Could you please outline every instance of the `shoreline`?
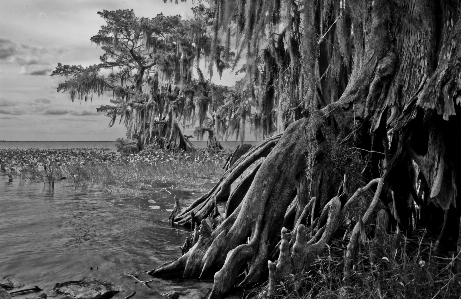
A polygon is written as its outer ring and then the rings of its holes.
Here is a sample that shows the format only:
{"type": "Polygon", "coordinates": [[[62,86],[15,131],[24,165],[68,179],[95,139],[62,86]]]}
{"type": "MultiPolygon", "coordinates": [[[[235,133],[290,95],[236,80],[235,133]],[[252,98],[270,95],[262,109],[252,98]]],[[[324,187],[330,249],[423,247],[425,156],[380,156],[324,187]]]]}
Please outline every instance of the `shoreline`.
{"type": "MultiPolygon", "coordinates": [[[[129,198],[122,210],[128,212],[134,207],[145,206],[142,212],[148,224],[156,226],[160,223],[159,231],[171,231],[170,235],[175,236],[175,242],[179,242],[187,232],[182,229],[180,235],[172,234],[177,229],[169,227],[162,216],[151,223],[148,214],[155,215],[163,215],[168,213],[169,203],[173,204],[171,196],[183,194],[180,186],[190,187],[194,192],[186,191],[195,197],[216,182],[228,153],[227,151],[212,153],[202,150],[192,153],[174,153],[161,150],[151,150],[132,155],[124,156],[119,155],[106,149],[50,149],[0,150],[0,166],[2,174],[11,174],[14,183],[10,186],[16,186],[21,185],[15,180],[28,180],[40,183],[52,179],[58,181],[62,175],[66,177],[63,181],[55,186],[60,193],[64,182],[83,190],[92,190],[103,185],[106,196],[99,200],[103,202],[105,197],[121,198],[129,198]],[[166,199],[151,197],[157,194],[166,199]],[[183,181],[178,181],[181,175],[183,181]]],[[[128,289],[127,285],[135,283],[134,279],[119,279],[106,279],[118,289],[123,290],[124,297],[136,290],[138,296],[142,296],[143,292],[151,292],[142,285],[128,289]]],[[[69,279],[49,279],[46,284],[22,278],[19,283],[27,286],[36,284],[45,290],[43,294],[53,296],[52,286],[66,281],[69,279]]],[[[177,289],[187,295],[189,288],[195,292],[190,295],[199,294],[204,295],[204,290],[209,290],[209,285],[186,282],[180,282],[177,287],[172,287],[172,291],[177,289]]],[[[132,246],[146,254],[144,240],[133,237],[132,246]]],[[[38,298],[39,292],[17,296],[13,298],[38,298]]],[[[143,280],[149,280],[140,271],[136,276],[143,280]]],[[[92,276],[98,272],[93,270],[88,272],[95,281],[100,278],[92,276]]],[[[122,272],[133,270],[129,268],[119,268],[120,274],[123,278],[122,272]]],[[[162,282],[161,289],[169,290],[168,284],[162,282]]],[[[182,202],[185,206],[193,198],[186,199],[182,202]]],[[[142,265],[151,263],[149,259],[143,260],[142,265]]],[[[24,270],[18,269],[17,273],[20,278],[24,270]]],[[[89,209],[86,218],[93,214],[89,209]]],[[[164,244],[169,244],[171,240],[166,239],[164,244]]],[[[155,250],[148,254],[155,256],[155,250]]],[[[15,286],[15,290],[23,289],[15,286]]],[[[105,218],[98,221],[106,222],[105,218]]],[[[115,245],[107,243],[108,247],[115,245]]],[[[48,203],[41,201],[44,206],[48,203]]],[[[88,209],[93,205],[89,203],[88,209]]],[[[11,199],[17,203],[17,199],[11,199]]],[[[73,202],[80,205],[78,201],[73,202]]],[[[50,189],[47,183],[46,188],[50,189]]]]}

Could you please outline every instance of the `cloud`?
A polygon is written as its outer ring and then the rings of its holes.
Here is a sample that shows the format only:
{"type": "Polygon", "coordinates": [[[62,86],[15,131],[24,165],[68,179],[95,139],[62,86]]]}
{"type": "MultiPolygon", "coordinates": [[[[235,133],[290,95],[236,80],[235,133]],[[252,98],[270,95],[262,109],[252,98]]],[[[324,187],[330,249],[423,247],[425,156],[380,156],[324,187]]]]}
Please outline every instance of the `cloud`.
{"type": "Polygon", "coordinates": [[[28,102],[28,104],[26,106],[27,111],[35,113],[39,113],[49,108],[50,108],[51,101],[49,99],[45,98],[38,98],[28,102]]]}
{"type": "Polygon", "coordinates": [[[102,114],[95,111],[84,110],[79,112],[74,112],[70,113],[71,115],[78,116],[85,116],[96,115],[100,115],[102,114]]]}
{"type": "Polygon", "coordinates": [[[16,102],[0,98],[0,114],[16,115],[31,114],[41,113],[43,111],[50,108],[51,101],[46,98],[39,98],[26,102],[16,102]]]}
{"type": "Polygon", "coordinates": [[[17,106],[17,103],[13,101],[8,100],[1,98],[0,99],[0,107],[8,107],[17,106]]]}
{"type": "Polygon", "coordinates": [[[51,73],[52,69],[48,69],[47,67],[47,69],[32,71],[27,74],[29,75],[40,76],[49,75],[47,74],[51,73]]]}
{"type": "Polygon", "coordinates": [[[96,110],[91,108],[87,109],[79,110],[83,107],[74,109],[73,108],[58,106],[57,108],[55,105],[50,99],[46,98],[36,98],[36,99],[24,102],[16,102],[2,98],[0,98],[0,115],[21,115],[25,114],[34,115],[43,115],[60,116],[67,115],[75,119],[80,118],[87,120],[89,116],[102,115],[102,113],[98,113],[96,110]]]}
{"type": "Polygon", "coordinates": [[[24,112],[18,109],[10,109],[8,110],[4,109],[0,109],[0,114],[13,115],[20,115],[24,114],[24,112]]]}
{"type": "Polygon", "coordinates": [[[38,14],[39,19],[40,18],[44,18],[45,19],[49,18],[47,13],[42,11],[41,10],[38,14]]]}
{"type": "Polygon", "coordinates": [[[71,110],[63,109],[55,109],[54,108],[46,110],[42,113],[45,115],[63,115],[68,114],[72,112],[71,110]]]}
{"type": "Polygon", "coordinates": [[[11,41],[4,39],[0,39],[0,60],[6,60],[12,58],[17,52],[16,46],[11,41]]]}
{"type": "Polygon", "coordinates": [[[45,98],[40,98],[33,100],[34,105],[35,104],[39,104],[39,105],[43,104],[47,105],[51,103],[51,101],[49,99],[45,98]]]}
{"type": "Polygon", "coordinates": [[[40,65],[32,65],[28,66],[25,66],[21,67],[20,74],[26,75],[41,76],[45,76],[51,74],[52,70],[53,69],[48,66],[40,65]]]}
{"type": "Polygon", "coordinates": [[[0,61],[16,64],[21,66],[20,74],[29,75],[48,75],[52,70],[55,63],[56,65],[56,59],[66,52],[70,50],[70,49],[63,47],[43,47],[20,44],[16,44],[10,40],[0,38],[0,61]]]}
{"type": "Polygon", "coordinates": [[[82,118],[70,117],[66,117],[64,118],[59,118],[59,121],[73,122],[84,123],[82,124],[91,123],[97,123],[100,121],[97,119],[92,119],[82,118]]]}
{"type": "Polygon", "coordinates": [[[73,111],[68,109],[50,108],[52,109],[48,109],[43,112],[44,115],[63,115],[80,116],[85,116],[100,115],[102,114],[95,111],[86,110],[80,111],[73,111]]]}

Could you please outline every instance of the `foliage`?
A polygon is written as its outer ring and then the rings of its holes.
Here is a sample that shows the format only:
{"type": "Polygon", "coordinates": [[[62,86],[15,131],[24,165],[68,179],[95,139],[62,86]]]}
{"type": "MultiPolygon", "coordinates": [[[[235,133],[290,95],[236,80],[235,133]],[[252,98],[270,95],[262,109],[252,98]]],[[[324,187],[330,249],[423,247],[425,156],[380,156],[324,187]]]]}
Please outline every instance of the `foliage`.
{"type": "MultiPolygon", "coordinates": [[[[126,125],[128,138],[133,139],[136,135],[143,145],[164,139],[165,148],[169,148],[172,144],[186,150],[192,146],[180,133],[175,133],[180,129],[178,125],[181,121],[186,126],[195,124],[195,107],[209,105],[201,98],[208,98],[207,84],[198,66],[202,56],[206,58],[213,54],[210,47],[211,40],[206,34],[205,20],[198,17],[191,20],[182,20],[180,16],[165,16],[160,14],[153,18],[137,18],[132,10],[104,11],[98,13],[107,23],[91,38],[92,42],[101,47],[104,53],[99,64],[87,67],[58,64],[52,75],[64,76],[66,81],[58,85],[58,91],[69,92],[72,99],[86,100],[94,94],[99,96],[108,91],[112,91],[111,105],[104,105],[97,109],[111,118],[110,125],[114,124],[117,118],[126,125]],[[194,80],[192,74],[195,68],[200,75],[200,80],[194,80]]],[[[198,111],[199,120],[205,118],[207,108],[198,111]]]]}
{"type": "Polygon", "coordinates": [[[117,152],[118,152],[124,155],[135,154],[139,152],[140,150],[138,146],[138,141],[136,140],[127,140],[122,138],[118,138],[115,145],[117,152]]]}
{"type": "Polygon", "coordinates": [[[173,151],[166,151],[158,149],[148,149],[136,154],[121,155],[107,149],[71,149],[49,150],[30,149],[26,150],[0,150],[0,158],[1,170],[11,175],[34,181],[42,181],[46,183],[61,181],[76,187],[94,186],[100,188],[104,191],[116,194],[121,192],[133,194],[140,190],[147,192],[155,187],[156,182],[167,183],[173,187],[190,188],[203,191],[223,173],[222,167],[229,153],[224,151],[214,153],[201,149],[193,152],[173,151]]]}
{"type": "MultiPolygon", "coordinates": [[[[357,18],[357,24],[361,23],[359,14],[352,14],[353,4],[348,1],[321,1],[314,5],[309,1],[282,1],[278,0],[262,1],[250,1],[240,0],[220,1],[207,1],[206,7],[200,0],[194,11],[199,13],[208,21],[204,22],[211,27],[211,50],[217,59],[222,58],[216,65],[227,64],[235,69],[241,59],[242,55],[246,55],[243,67],[236,73],[245,72],[245,77],[235,88],[234,98],[241,96],[243,89],[251,103],[252,112],[240,113],[239,117],[249,122],[256,135],[264,138],[275,132],[281,132],[292,122],[302,117],[303,108],[312,111],[337,100],[346,86],[351,69],[352,54],[350,38],[352,34],[351,17],[357,18]],[[313,15],[314,8],[321,12],[318,18],[313,15]],[[235,53],[230,50],[235,45],[235,53]]],[[[241,122],[231,118],[227,118],[230,130],[229,134],[241,132],[244,128],[241,122]]]]}
{"type": "Polygon", "coordinates": [[[76,165],[69,165],[67,170],[74,174],[73,179],[69,183],[76,186],[93,186],[101,188],[104,191],[116,195],[134,195],[142,193],[148,193],[156,189],[159,182],[170,188],[192,189],[199,191],[205,191],[217,180],[222,172],[221,166],[224,164],[224,154],[211,154],[206,151],[201,150],[191,153],[182,152],[174,153],[172,151],[156,150],[145,150],[136,155],[130,155],[120,159],[111,163],[90,163],[84,166],[76,165]]]}
{"type": "MultiPolygon", "coordinates": [[[[336,240],[329,246],[326,254],[316,259],[310,272],[303,275],[303,287],[297,292],[291,290],[288,282],[278,284],[275,297],[294,298],[380,298],[457,298],[461,290],[461,277],[460,272],[461,259],[459,255],[455,255],[451,258],[441,259],[434,256],[430,250],[431,246],[424,237],[426,232],[422,231],[413,239],[408,239],[400,234],[386,235],[386,240],[379,245],[385,256],[375,264],[371,264],[369,253],[376,245],[373,240],[368,240],[362,244],[357,259],[353,276],[349,282],[342,280],[342,272],[344,268],[343,252],[348,242],[336,240]]],[[[268,289],[263,285],[254,290],[256,297],[262,297],[268,289]]]]}

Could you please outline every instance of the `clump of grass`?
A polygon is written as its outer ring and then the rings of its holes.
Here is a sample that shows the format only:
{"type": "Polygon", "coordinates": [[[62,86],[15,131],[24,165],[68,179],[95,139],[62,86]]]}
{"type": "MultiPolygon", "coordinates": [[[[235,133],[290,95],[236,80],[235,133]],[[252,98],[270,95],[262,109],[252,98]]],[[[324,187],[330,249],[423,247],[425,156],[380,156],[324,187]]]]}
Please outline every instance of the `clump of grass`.
{"type": "MultiPolygon", "coordinates": [[[[304,273],[301,279],[302,288],[295,291],[291,286],[290,282],[281,282],[278,287],[276,297],[283,298],[343,298],[380,298],[459,298],[461,293],[460,254],[447,258],[434,257],[429,242],[428,244],[423,231],[414,241],[398,235],[387,235],[386,240],[381,244],[375,244],[372,240],[362,244],[354,268],[353,275],[349,281],[343,281],[344,253],[347,242],[338,239],[332,243],[326,255],[319,258],[312,264],[309,273],[304,273]],[[377,264],[371,264],[369,252],[378,245],[383,255],[377,264]],[[401,245],[397,240],[401,237],[401,245]]],[[[259,297],[263,296],[266,287],[262,286],[258,289],[259,297]]]]}
{"type": "Polygon", "coordinates": [[[158,187],[159,183],[167,184],[172,188],[192,189],[200,191],[205,191],[214,183],[219,179],[223,172],[222,167],[225,161],[215,160],[209,160],[205,159],[200,156],[184,156],[178,159],[170,156],[164,156],[154,159],[148,161],[138,156],[133,156],[128,159],[110,163],[96,163],[82,166],[78,165],[69,165],[67,170],[71,173],[70,182],[76,186],[100,186],[104,191],[111,192],[125,192],[129,190],[147,191],[158,187]]]}
{"type": "Polygon", "coordinates": [[[139,194],[157,188],[159,183],[168,184],[169,188],[180,187],[184,189],[193,189],[199,191],[204,191],[217,181],[223,172],[222,168],[229,152],[209,152],[205,150],[199,150],[192,152],[174,151],[168,151],[157,149],[148,149],[136,154],[122,155],[107,150],[93,149],[78,149],[44,150],[31,149],[29,150],[0,150],[0,161],[1,169],[6,173],[34,181],[52,182],[65,179],[67,183],[76,187],[87,187],[98,188],[108,192],[139,194]]]}
{"type": "Polygon", "coordinates": [[[140,151],[137,140],[132,140],[128,139],[118,138],[115,145],[117,152],[121,153],[123,155],[135,154],[139,152],[140,151]]]}
{"type": "Polygon", "coordinates": [[[121,156],[107,149],[82,149],[77,148],[73,149],[0,149],[0,170],[12,176],[21,177],[33,181],[43,181],[47,182],[65,178],[65,168],[69,165],[83,165],[88,162],[97,163],[103,163],[117,160],[121,156]]]}

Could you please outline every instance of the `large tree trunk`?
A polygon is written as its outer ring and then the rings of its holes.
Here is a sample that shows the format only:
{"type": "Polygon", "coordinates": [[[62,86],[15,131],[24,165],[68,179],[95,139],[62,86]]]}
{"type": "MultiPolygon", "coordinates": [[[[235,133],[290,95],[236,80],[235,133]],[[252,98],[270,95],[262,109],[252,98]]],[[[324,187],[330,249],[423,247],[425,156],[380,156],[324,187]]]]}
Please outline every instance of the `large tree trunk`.
{"type": "MultiPolygon", "coordinates": [[[[309,268],[314,257],[322,253],[362,192],[377,185],[374,196],[365,211],[358,215],[356,224],[350,235],[349,245],[344,250],[344,277],[349,278],[360,232],[364,227],[372,222],[380,205],[388,209],[404,233],[411,234],[411,208],[413,200],[442,209],[440,223],[432,228],[436,237],[440,254],[452,249],[459,231],[459,199],[457,191],[461,178],[459,153],[461,149],[456,141],[460,138],[459,102],[461,63],[461,3],[454,1],[413,0],[404,3],[382,0],[368,1],[346,1],[346,8],[351,17],[354,49],[351,55],[352,66],[346,87],[338,100],[290,125],[257,171],[243,199],[239,188],[240,199],[233,201],[231,214],[226,212],[225,220],[212,231],[206,221],[220,192],[210,193],[208,197],[202,198],[174,220],[185,225],[186,215],[199,206],[208,207],[193,215],[202,223],[198,239],[194,246],[180,258],[152,271],[152,275],[163,277],[180,272],[185,277],[204,277],[214,275],[214,286],[209,298],[220,298],[235,285],[248,287],[269,275],[270,279],[269,291],[274,289],[274,280],[295,277],[309,268]],[[427,186],[426,198],[420,198],[415,189],[415,164],[420,171],[420,176],[427,186]],[[277,252],[281,253],[277,263],[268,262],[277,252]],[[293,234],[282,228],[282,224],[293,228],[293,234]]],[[[249,160],[251,153],[241,158],[232,169],[245,169],[258,159],[249,160]]],[[[226,186],[233,182],[240,173],[226,176],[226,186]]],[[[381,225],[387,221],[385,210],[378,213],[381,225]]],[[[426,222],[438,220],[427,213],[426,222]]],[[[428,226],[421,218],[419,226],[428,226]]],[[[328,34],[334,34],[335,28],[328,34]]]]}
{"type": "Polygon", "coordinates": [[[190,151],[195,149],[192,143],[185,137],[177,120],[176,115],[173,107],[169,112],[167,120],[158,122],[152,126],[148,143],[153,143],[162,148],[169,150],[177,150],[190,151]]]}

